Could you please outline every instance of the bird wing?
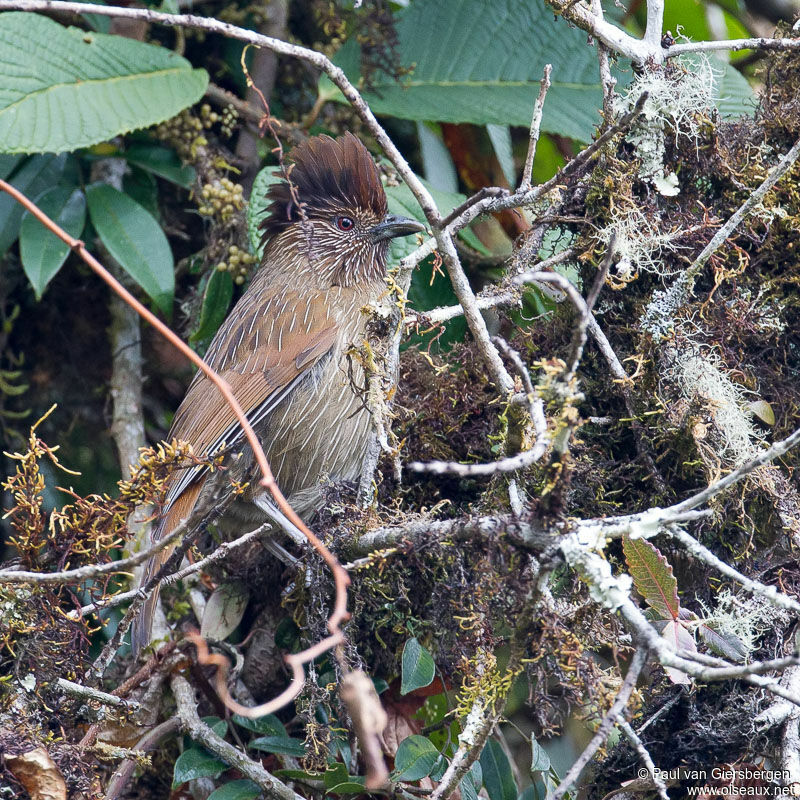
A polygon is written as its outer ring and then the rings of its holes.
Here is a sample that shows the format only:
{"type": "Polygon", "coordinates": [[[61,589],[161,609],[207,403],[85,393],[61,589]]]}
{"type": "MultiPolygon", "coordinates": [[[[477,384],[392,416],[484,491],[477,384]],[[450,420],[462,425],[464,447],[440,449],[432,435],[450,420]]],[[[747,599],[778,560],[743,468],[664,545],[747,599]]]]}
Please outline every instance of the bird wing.
{"type": "MultiPolygon", "coordinates": [[[[256,425],[276,407],[334,347],[338,328],[327,312],[327,304],[321,295],[301,296],[287,292],[271,298],[245,296],[226,321],[209,348],[206,361],[229,384],[251,425],[256,425]]],[[[189,442],[198,457],[210,456],[221,447],[234,448],[245,438],[242,427],[220,392],[205,374],[198,372],[176,414],[170,432],[170,438],[189,442]]],[[[205,472],[205,468],[196,468],[174,476],[168,488],[166,510],[171,507],[185,490],[205,472]]]]}

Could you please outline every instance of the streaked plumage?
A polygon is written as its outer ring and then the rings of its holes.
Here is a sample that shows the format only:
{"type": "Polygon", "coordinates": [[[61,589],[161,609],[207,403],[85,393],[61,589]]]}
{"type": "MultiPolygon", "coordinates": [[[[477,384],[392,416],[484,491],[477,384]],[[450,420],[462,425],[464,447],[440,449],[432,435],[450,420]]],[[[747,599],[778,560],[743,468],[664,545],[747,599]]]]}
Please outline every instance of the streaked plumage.
{"type": "MultiPolygon", "coordinates": [[[[359,140],[350,133],[336,141],[326,136],[314,137],[294,150],[286,181],[269,188],[269,215],[262,225],[267,246],[259,271],[214,338],[205,356],[210,366],[228,381],[261,441],[280,488],[301,517],[309,517],[320,503],[320,480],[353,480],[358,476],[368,440],[369,414],[354,389],[345,350],[363,339],[366,319],[361,309],[375,300],[385,288],[384,277],[389,238],[423,229],[411,220],[386,216],[386,199],[374,161],[359,140]]],[[[258,479],[239,424],[215,387],[202,373],[196,374],[177,412],[168,437],[188,441],[199,455],[212,453],[224,443],[230,452],[242,451],[245,475],[258,479]]],[[[164,511],[152,535],[159,539],[192,512],[207,475],[201,469],[174,475],[169,483],[164,511]]],[[[263,519],[270,499],[246,494],[235,502],[222,522],[240,532],[263,519]]],[[[149,641],[155,593],[133,625],[132,641],[136,652],[149,641]]],[[[146,575],[152,577],[169,555],[164,550],[149,563],[146,575]]],[[[352,365],[357,383],[361,377],[357,363],[352,365]]]]}

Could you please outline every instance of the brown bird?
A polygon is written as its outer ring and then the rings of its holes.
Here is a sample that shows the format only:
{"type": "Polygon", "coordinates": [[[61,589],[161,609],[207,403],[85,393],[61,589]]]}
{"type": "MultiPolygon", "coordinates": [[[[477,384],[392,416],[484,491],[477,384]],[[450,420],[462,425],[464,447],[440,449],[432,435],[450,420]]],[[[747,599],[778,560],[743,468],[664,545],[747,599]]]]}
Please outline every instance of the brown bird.
{"type": "MultiPolygon", "coordinates": [[[[268,215],[262,225],[266,246],[261,265],[249,286],[215,336],[204,358],[230,385],[263,446],[280,489],[300,516],[307,519],[321,504],[321,480],[342,481],[357,479],[365,454],[370,427],[369,413],[354,388],[353,369],[358,383],[360,368],[346,357],[346,349],[364,339],[366,318],[361,308],[375,301],[386,288],[384,277],[390,239],[425,230],[417,221],[387,214],[387,200],[376,165],[364,145],[349,132],[337,140],[324,136],[313,137],[292,152],[286,180],[270,187],[268,215]]],[[[203,373],[197,372],[175,416],[168,438],[189,442],[198,456],[212,454],[224,445],[226,452],[242,454],[237,466],[253,489],[235,500],[221,521],[223,529],[242,532],[267,518],[279,521],[282,516],[266,491],[258,485],[258,471],[240,425],[218,391],[203,373]]],[[[193,512],[209,472],[201,467],[170,477],[164,509],[152,535],[157,541],[193,512]]],[[[134,653],[149,643],[157,594],[154,590],[131,629],[134,653]]],[[[155,574],[170,554],[163,550],[148,563],[144,583],[155,574]]]]}

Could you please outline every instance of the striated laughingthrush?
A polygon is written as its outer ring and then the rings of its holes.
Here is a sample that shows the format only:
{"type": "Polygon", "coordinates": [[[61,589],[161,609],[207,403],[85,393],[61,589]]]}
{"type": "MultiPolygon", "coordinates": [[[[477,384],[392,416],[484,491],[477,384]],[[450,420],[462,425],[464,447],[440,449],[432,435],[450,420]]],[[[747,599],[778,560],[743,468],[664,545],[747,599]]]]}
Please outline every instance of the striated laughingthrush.
{"type": "MultiPolygon", "coordinates": [[[[261,442],[280,489],[300,516],[307,519],[321,504],[321,480],[349,481],[358,478],[366,450],[370,427],[369,413],[354,387],[353,368],[346,355],[347,348],[364,340],[366,317],[361,308],[375,301],[386,288],[384,279],[389,239],[425,230],[415,220],[387,215],[387,200],[376,165],[364,145],[349,132],[337,140],[324,136],[313,137],[292,152],[286,180],[270,187],[268,215],[262,224],[266,246],[260,268],[210,344],[205,359],[230,385],[261,442]]],[[[221,521],[221,527],[236,531],[280,515],[265,489],[258,485],[259,472],[232,411],[208,377],[197,372],[174,418],[168,437],[190,443],[198,456],[210,455],[224,446],[226,452],[242,454],[237,466],[251,488],[233,502],[221,521]]],[[[155,540],[164,536],[192,512],[209,473],[203,468],[172,475],[167,485],[165,506],[152,534],[155,540]]],[[[157,590],[150,596],[131,630],[134,653],[149,643],[157,590]]],[[[145,583],[170,556],[166,549],[152,558],[145,571],[145,583]]]]}

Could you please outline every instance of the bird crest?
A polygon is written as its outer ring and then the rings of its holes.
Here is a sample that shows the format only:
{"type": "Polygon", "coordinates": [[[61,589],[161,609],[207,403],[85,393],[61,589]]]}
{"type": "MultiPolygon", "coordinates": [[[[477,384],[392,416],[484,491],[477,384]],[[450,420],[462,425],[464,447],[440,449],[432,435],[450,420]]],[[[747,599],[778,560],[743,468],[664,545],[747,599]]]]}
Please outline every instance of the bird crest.
{"type": "Polygon", "coordinates": [[[284,180],[271,186],[268,191],[268,215],[260,225],[266,239],[284,230],[305,215],[310,216],[326,215],[350,208],[372,212],[380,220],[387,214],[387,201],[376,164],[369,152],[356,136],[348,132],[338,139],[323,135],[313,137],[296,147],[290,155],[291,164],[284,170],[284,180]]]}

